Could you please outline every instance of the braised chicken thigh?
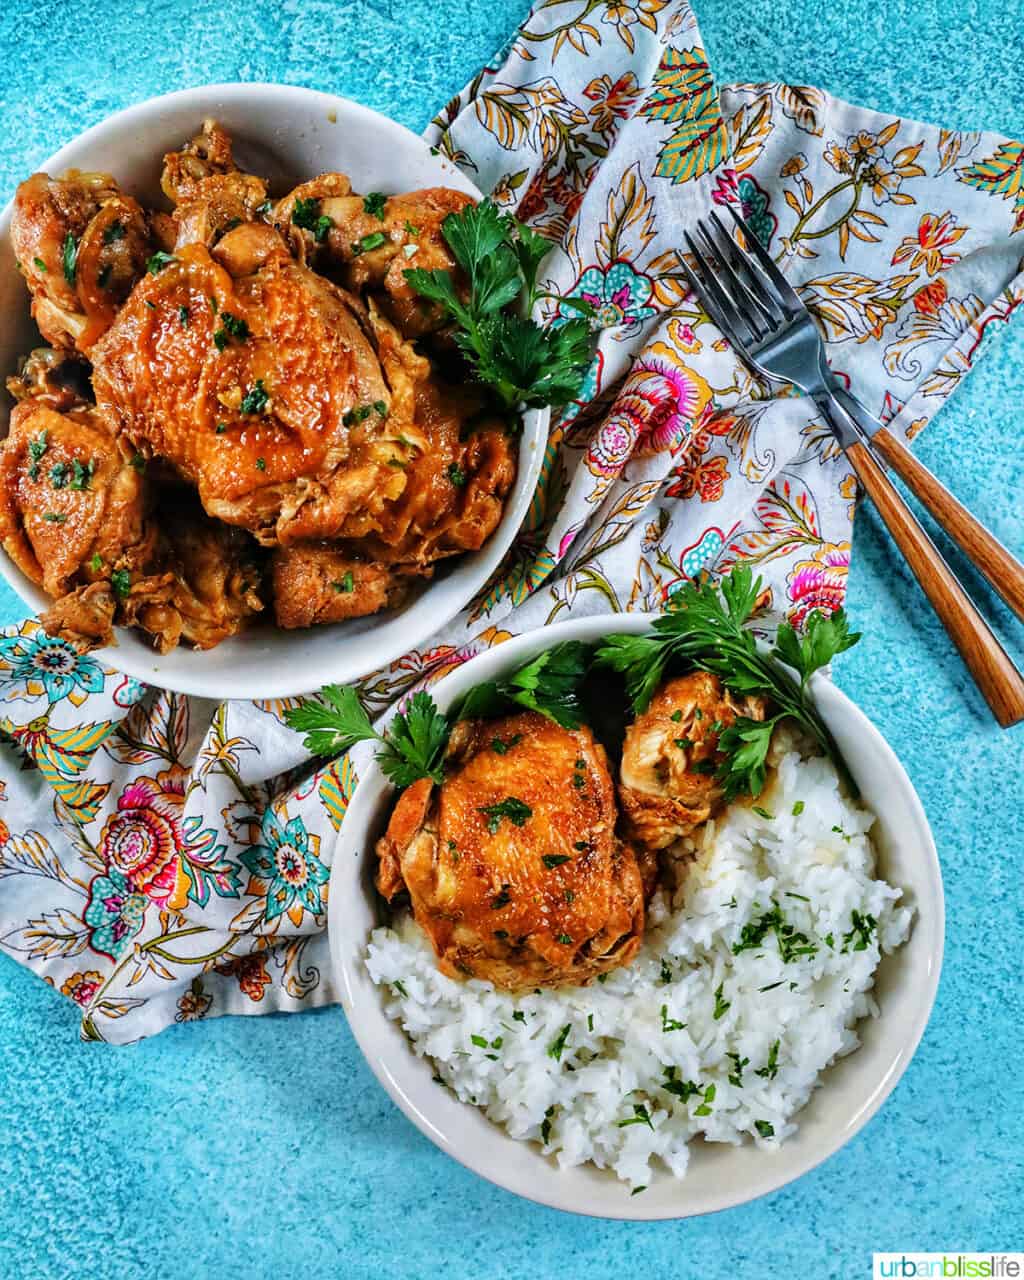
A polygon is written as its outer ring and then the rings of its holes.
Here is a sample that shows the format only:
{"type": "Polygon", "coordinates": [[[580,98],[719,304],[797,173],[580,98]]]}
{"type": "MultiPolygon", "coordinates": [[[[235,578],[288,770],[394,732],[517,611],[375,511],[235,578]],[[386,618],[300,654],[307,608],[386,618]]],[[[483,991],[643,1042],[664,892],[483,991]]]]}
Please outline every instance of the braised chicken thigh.
{"type": "Polygon", "coordinates": [[[532,711],[486,722],[461,722],[452,733],[447,779],[439,789],[428,778],[415,783],[400,795],[385,836],[378,842],[378,889],[389,900],[407,889],[415,919],[431,940],[442,971],[452,977],[478,977],[508,990],[584,983],[634,958],[644,929],[644,890],[635,855],[615,834],[617,811],[606,755],[587,727],[571,731],[532,711]]]}

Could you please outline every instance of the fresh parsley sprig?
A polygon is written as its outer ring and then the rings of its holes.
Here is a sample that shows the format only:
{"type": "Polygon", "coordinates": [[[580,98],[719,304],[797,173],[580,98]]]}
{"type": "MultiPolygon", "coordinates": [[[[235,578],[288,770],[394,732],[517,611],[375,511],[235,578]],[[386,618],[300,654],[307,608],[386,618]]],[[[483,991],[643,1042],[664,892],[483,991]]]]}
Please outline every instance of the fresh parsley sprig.
{"type": "MultiPolygon", "coordinates": [[[[576,395],[592,356],[590,319],[575,317],[556,329],[543,328],[528,316],[538,298],[537,277],[540,264],[552,247],[548,241],[486,200],[444,217],[441,232],[468,281],[468,290],[461,290],[450,270],[413,268],[403,274],[419,295],[443,306],[457,325],[455,340],[480,379],[491,386],[504,407],[563,405],[576,395]],[[505,310],[518,301],[523,315],[505,310]]],[[[576,299],[568,299],[573,308],[592,315],[592,308],[576,299]]]]}
{"type": "Polygon", "coordinates": [[[744,793],[757,797],[765,785],[767,756],[774,727],[786,717],[796,720],[833,759],[853,792],[857,791],[831,735],[807,694],[811,675],[858,641],[859,634],[851,633],[842,609],[827,617],[815,611],[809,617],[802,637],[787,623],[780,625],[774,646],[765,653],[747,627],[764,584],[745,566],[738,566],[717,585],[688,583],[671,598],[670,611],[654,622],[652,633],[637,636],[611,635],[597,649],[594,662],[622,673],[635,712],[644,712],[671,664],[712,671],[734,694],[768,697],[775,712],[763,721],[741,716],[719,735],[718,747],[725,757],[716,774],[728,800],[744,793]]]}
{"type": "Polygon", "coordinates": [[[545,651],[504,680],[483,682],[472,689],[457,704],[454,714],[457,720],[494,718],[521,707],[539,712],[564,728],[575,729],[583,722],[578,692],[585,676],[589,647],[579,641],[566,641],[545,651]]]}
{"type": "Polygon", "coordinates": [[[376,741],[379,745],[376,758],[386,776],[399,788],[404,788],[421,778],[429,778],[439,784],[443,782],[443,758],[450,731],[449,718],[439,711],[428,693],[420,691],[413,695],[404,711],[397,713],[380,734],[375,730],[354,689],[349,686],[330,685],[325,687],[317,698],[304,699],[300,705],[285,712],[286,724],[305,735],[304,745],[312,755],[327,757],[340,755],[361,741],[376,741]]]}

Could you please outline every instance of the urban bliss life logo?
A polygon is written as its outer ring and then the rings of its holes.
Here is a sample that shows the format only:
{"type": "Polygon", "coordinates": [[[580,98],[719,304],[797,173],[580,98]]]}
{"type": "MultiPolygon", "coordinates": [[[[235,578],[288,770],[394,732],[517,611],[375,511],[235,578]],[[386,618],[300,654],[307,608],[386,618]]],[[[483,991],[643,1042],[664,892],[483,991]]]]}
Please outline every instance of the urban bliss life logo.
{"type": "Polygon", "coordinates": [[[874,1253],[873,1280],[978,1280],[1024,1280],[1024,1253],[874,1253]]]}

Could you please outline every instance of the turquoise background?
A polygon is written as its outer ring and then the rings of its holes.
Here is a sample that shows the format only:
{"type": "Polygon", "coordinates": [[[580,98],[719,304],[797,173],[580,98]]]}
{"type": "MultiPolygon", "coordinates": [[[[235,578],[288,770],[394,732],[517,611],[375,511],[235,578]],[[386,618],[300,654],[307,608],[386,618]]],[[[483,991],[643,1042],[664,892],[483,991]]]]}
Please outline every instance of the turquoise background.
{"type": "MultiPolygon", "coordinates": [[[[1024,730],[997,731],[922,597],[868,510],[858,518],[849,609],[866,638],[839,666],[835,677],[877,723],[907,765],[933,823],[944,867],[948,912],[947,956],[935,1013],[911,1068],[882,1112],[841,1153],[788,1189],[722,1216],[681,1223],[634,1225],[569,1218],[498,1192],[442,1155],[402,1117],[364,1066],[339,1011],[186,1024],[124,1050],[79,1044],[75,1007],[5,956],[0,958],[0,1278],[359,1277],[446,1275],[449,1279],[645,1276],[748,1280],[789,1271],[808,1277],[868,1277],[872,1251],[1024,1249],[1024,1069],[1021,966],[1024,901],[1021,824],[1024,730]]],[[[0,198],[70,136],[126,104],[187,85],[241,79],[285,81],[348,94],[417,129],[488,59],[527,10],[522,0],[347,0],[250,0],[244,5],[200,1],[2,0],[0,20],[0,198]]],[[[1024,9],[1019,0],[841,0],[704,0],[697,13],[720,80],[786,79],[815,83],[853,101],[962,128],[991,128],[1024,137],[1024,9]]],[[[985,361],[918,444],[921,457],[1019,554],[1024,556],[1024,325],[989,345],[985,361]]],[[[1020,656],[1022,630],[986,591],[979,591],[1020,656]]],[[[0,588],[0,622],[21,618],[19,602],[0,588]]]]}

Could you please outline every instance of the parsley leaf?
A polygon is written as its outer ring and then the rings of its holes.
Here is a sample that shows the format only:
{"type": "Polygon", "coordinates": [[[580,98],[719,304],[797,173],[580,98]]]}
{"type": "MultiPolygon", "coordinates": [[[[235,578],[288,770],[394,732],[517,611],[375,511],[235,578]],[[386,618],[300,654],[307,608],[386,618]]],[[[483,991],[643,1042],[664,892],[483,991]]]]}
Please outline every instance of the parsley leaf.
{"type": "Polygon", "coordinates": [[[508,796],[503,800],[492,805],[479,807],[479,811],[487,816],[487,830],[492,835],[496,834],[503,818],[508,819],[514,826],[522,828],[533,813],[532,809],[521,800],[513,796],[508,796]]]}
{"type": "Polygon", "coordinates": [[[266,390],[262,379],[257,379],[252,387],[247,391],[238,408],[242,414],[261,414],[265,412],[270,400],[270,395],[266,390]]]}
{"type": "Polygon", "coordinates": [[[417,294],[445,308],[459,326],[454,338],[480,380],[491,385],[504,407],[562,405],[575,397],[591,358],[591,331],[589,321],[577,318],[557,328],[544,328],[526,316],[506,313],[504,309],[519,299],[529,312],[537,298],[536,278],[540,263],[552,247],[549,242],[498,209],[488,198],[444,218],[440,231],[468,282],[468,296],[462,296],[450,271],[411,268],[403,273],[417,294]]]}
{"type": "Polygon", "coordinates": [[[438,711],[430,695],[422,690],[413,695],[403,712],[396,714],[387,726],[383,740],[383,750],[377,753],[377,758],[383,771],[396,787],[405,788],[420,778],[430,777],[437,785],[443,781],[443,757],[449,734],[448,718],[438,711]]]}
{"type": "Polygon", "coordinates": [[[747,626],[764,586],[746,565],[737,566],[716,585],[688,583],[670,598],[669,611],[655,621],[652,634],[607,636],[595,654],[595,662],[622,673],[635,712],[645,710],[669,667],[679,664],[715,673],[733,694],[766,696],[776,711],[764,721],[741,716],[720,734],[717,748],[724,758],[716,774],[728,801],[745,792],[757,797],[765,785],[768,752],[775,725],[789,716],[810,733],[835,763],[854,796],[858,793],[829,730],[808,696],[809,677],[860,638],[850,631],[842,609],[827,617],[814,610],[800,638],[788,624],[781,625],[775,645],[764,653],[747,626]]]}
{"type": "Polygon", "coordinates": [[[74,287],[76,280],[78,246],[70,232],[66,235],[63,245],[61,258],[63,273],[66,281],[70,286],[74,287]]]}
{"type": "Polygon", "coordinates": [[[366,213],[383,221],[385,216],[385,210],[386,196],[380,192],[369,192],[363,198],[363,208],[366,213]]]}

